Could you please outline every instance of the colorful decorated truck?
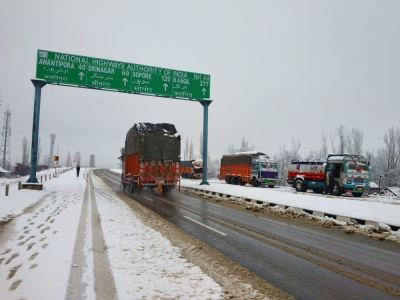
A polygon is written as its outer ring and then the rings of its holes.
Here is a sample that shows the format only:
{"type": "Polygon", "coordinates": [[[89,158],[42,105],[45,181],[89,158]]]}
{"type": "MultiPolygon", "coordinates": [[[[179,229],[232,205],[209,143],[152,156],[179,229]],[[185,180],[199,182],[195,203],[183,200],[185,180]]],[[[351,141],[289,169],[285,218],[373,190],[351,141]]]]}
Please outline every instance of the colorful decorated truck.
{"type": "Polygon", "coordinates": [[[249,151],[247,152],[242,152],[224,155],[222,157],[220,171],[220,180],[225,180],[227,184],[242,185],[249,183],[254,186],[252,187],[263,186],[274,187],[278,178],[278,167],[276,162],[265,153],[256,151],[249,151]]]}
{"type": "Polygon", "coordinates": [[[179,168],[181,139],[176,130],[174,124],[162,123],[136,123],[128,132],[126,136],[125,147],[121,149],[121,159],[123,168],[122,177],[122,187],[132,193],[136,191],[140,193],[141,188],[146,187],[151,189],[156,188],[159,194],[171,191],[179,181],[179,168]]]}
{"type": "Polygon", "coordinates": [[[333,185],[333,194],[337,196],[344,194],[351,195],[359,197],[368,192],[370,180],[370,169],[368,161],[362,155],[346,154],[329,154],[326,162],[316,161],[293,160],[288,169],[288,175],[287,182],[300,192],[305,192],[310,188],[316,193],[329,193],[329,175],[332,171],[334,176],[333,185]]]}
{"type": "Polygon", "coordinates": [[[193,179],[202,179],[203,163],[202,159],[193,159],[191,160],[180,161],[180,173],[182,178],[193,179]]]}

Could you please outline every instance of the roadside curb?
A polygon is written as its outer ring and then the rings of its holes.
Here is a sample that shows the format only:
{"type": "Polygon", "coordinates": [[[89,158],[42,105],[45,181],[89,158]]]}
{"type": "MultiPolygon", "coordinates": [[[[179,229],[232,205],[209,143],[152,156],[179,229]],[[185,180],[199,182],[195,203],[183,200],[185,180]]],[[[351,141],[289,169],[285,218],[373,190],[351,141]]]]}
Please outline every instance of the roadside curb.
{"type": "MultiPolygon", "coordinates": [[[[372,225],[375,227],[379,227],[378,222],[369,220],[359,219],[354,217],[344,216],[340,216],[319,211],[315,211],[302,208],[298,207],[292,207],[297,211],[306,213],[313,216],[323,218],[328,217],[337,220],[337,221],[350,222],[354,220],[361,225],[372,225]]],[[[257,204],[262,205],[268,207],[277,207],[282,209],[286,209],[292,206],[290,206],[263,201],[249,198],[245,198],[245,201],[253,204],[257,204]]],[[[228,199],[231,197],[236,197],[236,196],[228,194],[210,191],[191,187],[180,187],[186,189],[213,195],[228,199]]],[[[392,224],[385,224],[390,227],[392,231],[398,231],[400,228],[400,226],[390,225],[392,224]]]]}

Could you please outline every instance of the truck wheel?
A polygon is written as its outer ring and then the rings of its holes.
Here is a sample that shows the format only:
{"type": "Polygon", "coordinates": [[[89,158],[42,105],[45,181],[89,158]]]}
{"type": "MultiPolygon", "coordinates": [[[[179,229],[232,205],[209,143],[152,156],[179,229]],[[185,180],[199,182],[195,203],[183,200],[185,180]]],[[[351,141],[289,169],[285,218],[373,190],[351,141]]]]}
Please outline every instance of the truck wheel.
{"type": "Polygon", "coordinates": [[[333,191],[333,195],[336,196],[340,196],[341,194],[341,189],[338,182],[336,181],[334,182],[333,191]]]}
{"type": "Polygon", "coordinates": [[[238,181],[237,177],[233,176],[231,178],[231,184],[233,185],[237,185],[238,181]]]}
{"type": "Polygon", "coordinates": [[[239,176],[238,179],[238,185],[242,186],[243,184],[243,182],[241,176],[239,176]]]}
{"type": "Polygon", "coordinates": [[[173,187],[174,186],[162,186],[162,192],[165,193],[170,193],[172,191],[173,187]]]}
{"type": "Polygon", "coordinates": [[[256,178],[257,177],[253,177],[251,181],[252,186],[254,187],[258,187],[258,182],[256,178]]]}
{"type": "Polygon", "coordinates": [[[230,177],[227,175],[226,174],[225,181],[227,184],[230,184],[230,177]]]}
{"type": "Polygon", "coordinates": [[[295,179],[294,186],[297,192],[303,192],[304,188],[303,186],[304,184],[302,180],[298,179],[296,181],[295,179]]]}

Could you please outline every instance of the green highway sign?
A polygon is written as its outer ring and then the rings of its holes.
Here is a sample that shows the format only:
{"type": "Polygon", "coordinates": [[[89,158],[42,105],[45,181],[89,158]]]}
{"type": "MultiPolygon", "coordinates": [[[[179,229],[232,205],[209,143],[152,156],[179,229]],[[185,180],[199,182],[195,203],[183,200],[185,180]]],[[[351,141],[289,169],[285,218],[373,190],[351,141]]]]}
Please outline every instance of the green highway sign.
{"type": "Polygon", "coordinates": [[[38,50],[37,55],[36,78],[45,80],[46,82],[53,83],[82,86],[90,88],[113,90],[124,92],[189,99],[198,100],[210,98],[210,75],[189,72],[116,61],[55,52],[44,50],[38,50]]]}

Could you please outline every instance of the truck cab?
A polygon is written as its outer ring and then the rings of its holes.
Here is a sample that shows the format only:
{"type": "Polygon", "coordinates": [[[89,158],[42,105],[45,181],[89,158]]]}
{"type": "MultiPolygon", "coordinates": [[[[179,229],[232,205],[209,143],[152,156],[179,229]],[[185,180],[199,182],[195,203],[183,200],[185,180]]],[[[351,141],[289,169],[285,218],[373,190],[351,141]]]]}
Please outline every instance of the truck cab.
{"type": "Polygon", "coordinates": [[[337,154],[333,155],[329,155],[327,159],[327,164],[325,170],[325,175],[326,185],[325,192],[329,192],[329,175],[332,171],[334,176],[333,195],[340,195],[345,193],[349,195],[351,194],[355,197],[359,197],[368,192],[370,180],[370,167],[368,161],[362,155],[344,154],[337,154]]]}

